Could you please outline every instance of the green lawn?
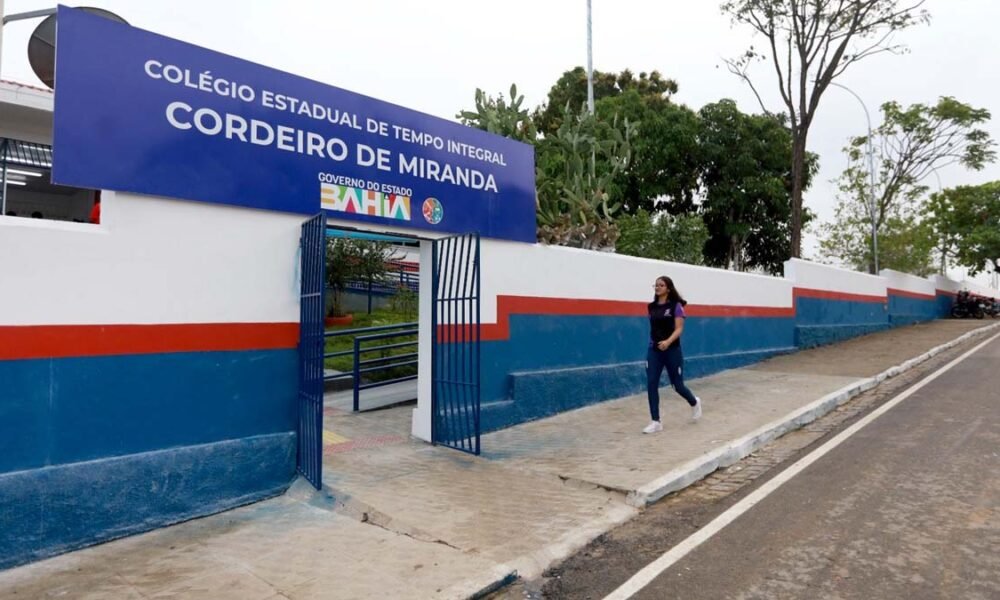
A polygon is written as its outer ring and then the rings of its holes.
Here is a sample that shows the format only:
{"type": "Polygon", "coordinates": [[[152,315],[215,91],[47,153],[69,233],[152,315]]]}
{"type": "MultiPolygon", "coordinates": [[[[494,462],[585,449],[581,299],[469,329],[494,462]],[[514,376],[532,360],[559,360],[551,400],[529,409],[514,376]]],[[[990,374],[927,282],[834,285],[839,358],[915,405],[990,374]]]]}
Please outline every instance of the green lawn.
{"type": "MultiPolygon", "coordinates": [[[[406,314],[386,308],[374,311],[371,315],[364,313],[355,313],[353,324],[346,326],[331,327],[326,329],[326,333],[411,322],[416,322],[416,315],[406,314]]],[[[380,381],[416,374],[416,364],[408,367],[399,367],[373,372],[362,376],[362,381],[380,381]]],[[[347,334],[326,339],[325,353],[353,350],[355,334],[347,334]]],[[[365,353],[362,354],[362,361],[417,352],[416,344],[409,346],[365,353]]],[[[346,372],[353,370],[353,355],[324,359],[326,368],[346,372]]],[[[365,342],[362,348],[408,342],[416,342],[417,334],[402,336],[365,342]]],[[[380,332],[370,332],[376,334],[380,332]]]]}

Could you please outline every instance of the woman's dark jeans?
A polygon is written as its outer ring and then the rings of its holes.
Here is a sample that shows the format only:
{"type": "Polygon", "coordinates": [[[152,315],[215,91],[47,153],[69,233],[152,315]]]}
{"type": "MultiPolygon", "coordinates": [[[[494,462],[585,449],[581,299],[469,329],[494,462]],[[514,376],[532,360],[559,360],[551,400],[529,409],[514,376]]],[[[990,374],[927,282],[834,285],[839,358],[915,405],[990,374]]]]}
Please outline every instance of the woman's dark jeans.
{"type": "Polygon", "coordinates": [[[666,367],[669,380],[675,391],[687,401],[690,406],[694,406],[697,402],[695,396],[685,385],[683,379],[683,354],[680,346],[672,347],[662,351],[651,345],[647,354],[647,387],[650,413],[653,421],[660,421],[659,408],[659,384],[662,371],[666,367]]]}

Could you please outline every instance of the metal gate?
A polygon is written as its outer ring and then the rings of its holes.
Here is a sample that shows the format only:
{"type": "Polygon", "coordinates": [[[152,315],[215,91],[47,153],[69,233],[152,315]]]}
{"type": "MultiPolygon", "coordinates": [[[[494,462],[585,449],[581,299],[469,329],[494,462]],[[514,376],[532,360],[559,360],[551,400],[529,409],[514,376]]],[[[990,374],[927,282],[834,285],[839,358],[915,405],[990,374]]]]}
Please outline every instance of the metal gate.
{"type": "Polygon", "coordinates": [[[300,359],[298,402],[297,470],[317,489],[321,489],[322,465],[323,399],[324,367],[324,325],[326,230],[325,216],[321,213],[303,223],[300,242],[301,260],[301,294],[299,355],[300,359]]]}
{"type": "Polygon", "coordinates": [[[432,311],[433,350],[432,355],[432,442],[477,455],[480,453],[480,241],[477,233],[434,240],[432,262],[433,266],[432,279],[433,300],[432,311]]]}

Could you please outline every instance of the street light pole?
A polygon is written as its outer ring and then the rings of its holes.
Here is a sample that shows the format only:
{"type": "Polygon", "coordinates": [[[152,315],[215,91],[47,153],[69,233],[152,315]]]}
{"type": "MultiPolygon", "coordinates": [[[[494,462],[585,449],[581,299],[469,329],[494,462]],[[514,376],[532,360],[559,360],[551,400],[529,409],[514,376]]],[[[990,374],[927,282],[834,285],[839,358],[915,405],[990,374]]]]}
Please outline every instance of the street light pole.
{"type": "MultiPolygon", "coordinates": [[[[939,271],[941,275],[946,275],[947,265],[947,253],[948,243],[952,239],[949,237],[941,241],[940,264],[939,271]]],[[[943,194],[943,188],[940,177],[936,168],[931,170],[937,180],[938,194],[943,194]]]]}
{"type": "Polygon", "coordinates": [[[594,113],[593,69],[592,64],[592,7],[591,9],[592,0],[587,0],[587,73],[588,95],[588,111],[592,116],[594,113]]]}
{"type": "Polygon", "coordinates": [[[859,95],[849,88],[841,84],[832,81],[828,84],[842,89],[846,91],[856,98],[864,110],[867,122],[867,153],[869,172],[869,200],[868,205],[871,221],[871,232],[874,272],[874,274],[878,274],[879,269],[877,229],[876,223],[877,217],[877,211],[875,190],[876,186],[875,181],[875,171],[873,141],[870,114],[864,102],[859,95]]]}
{"type": "Polygon", "coordinates": [[[4,0],[0,0],[0,70],[2,70],[3,39],[3,26],[5,22],[4,14],[5,16],[4,7],[4,0]]]}

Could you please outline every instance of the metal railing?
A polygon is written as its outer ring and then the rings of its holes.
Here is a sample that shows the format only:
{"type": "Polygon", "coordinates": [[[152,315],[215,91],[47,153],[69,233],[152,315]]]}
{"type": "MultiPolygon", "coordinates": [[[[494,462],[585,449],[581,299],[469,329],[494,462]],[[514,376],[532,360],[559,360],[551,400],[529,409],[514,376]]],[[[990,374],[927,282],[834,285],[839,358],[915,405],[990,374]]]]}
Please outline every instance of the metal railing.
{"type": "Polygon", "coordinates": [[[20,166],[47,169],[52,167],[52,151],[49,145],[8,138],[0,138],[0,160],[15,166],[20,166]]]}
{"type": "Polygon", "coordinates": [[[371,293],[392,295],[402,288],[407,289],[415,293],[419,291],[420,273],[418,264],[404,261],[386,261],[386,273],[380,278],[371,282],[363,280],[354,280],[347,282],[346,287],[351,290],[371,293]]]}
{"type": "Polygon", "coordinates": [[[324,353],[324,359],[345,356],[352,356],[352,371],[323,377],[326,382],[351,377],[353,386],[353,412],[359,411],[360,399],[360,391],[417,379],[417,374],[380,381],[361,383],[361,375],[400,367],[417,366],[418,353],[414,352],[363,360],[362,355],[377,352],[417,346],[419,340],[406,341],[367,347],[363,347],[364,342],[413,336],[418,335],[417,322],[328,332],[324,334],[325,339],[354,335],[352,350],[324,353]]]}

